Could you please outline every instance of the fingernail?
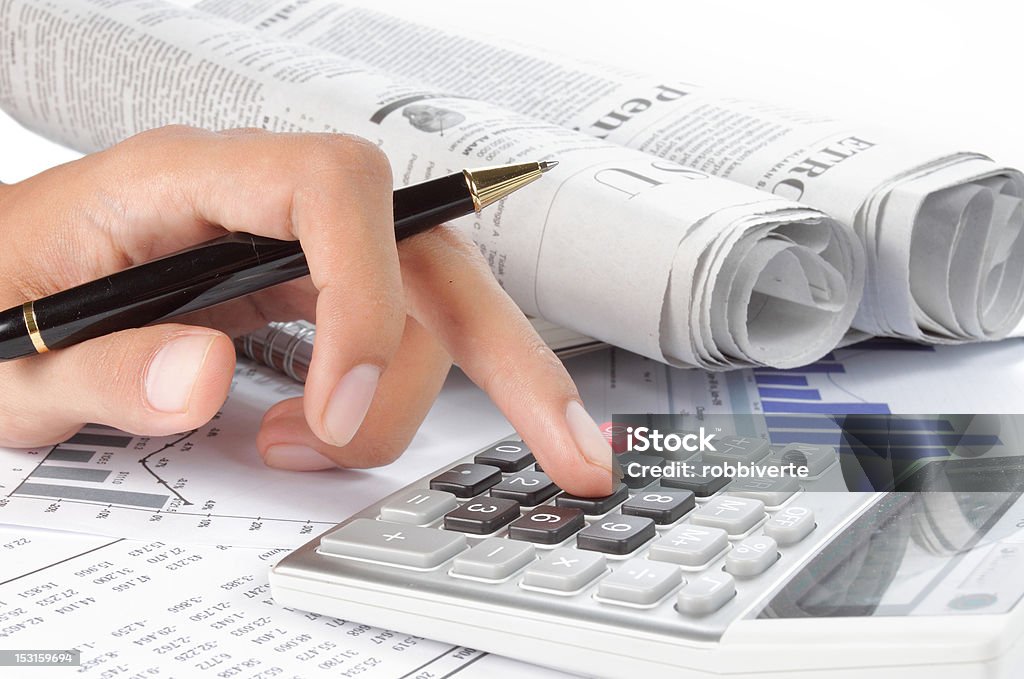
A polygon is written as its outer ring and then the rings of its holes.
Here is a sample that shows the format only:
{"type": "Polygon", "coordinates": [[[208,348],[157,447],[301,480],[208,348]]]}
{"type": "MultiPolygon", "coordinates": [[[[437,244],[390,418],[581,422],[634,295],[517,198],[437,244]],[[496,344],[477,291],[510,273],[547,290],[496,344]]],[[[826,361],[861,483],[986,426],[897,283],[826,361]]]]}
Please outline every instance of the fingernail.
{"type": "Polygon", "coordinates": [[[197,334],[181,336],[170,341],[158,352],[149,365],[146,378],[146,398],[151,408],[164,413],[184,413],[188,411],[193,389],[202,371],[208,353],[217,335],[197,334]]]}
{"type": "Polygon", "coordinates": [[[371,364],[364,364],[355,367],[341,379],[329,400],[323,420],[324,427],[333,444],[337,446],[343,446],[349,443],[359,429],[371,405],[381,374],[381,368],[371,364]]]}
{"type": "Polygon", "coordinates": [[[335,464],[320,453],[312,448],[303,445],[279,444],[270,447],[265,454],[264,461],[267,466],[279,469],[298,471],[314,471],[335,468],[335,464]]]}
{"type": "Polygon", "coordinates": [[[577,446],[583,455],[590,463],[612,472],[613,461],[611,448],[595,422],[578,401],[570,401],[567,408],[566,417],[570,431],[577,446]]]}

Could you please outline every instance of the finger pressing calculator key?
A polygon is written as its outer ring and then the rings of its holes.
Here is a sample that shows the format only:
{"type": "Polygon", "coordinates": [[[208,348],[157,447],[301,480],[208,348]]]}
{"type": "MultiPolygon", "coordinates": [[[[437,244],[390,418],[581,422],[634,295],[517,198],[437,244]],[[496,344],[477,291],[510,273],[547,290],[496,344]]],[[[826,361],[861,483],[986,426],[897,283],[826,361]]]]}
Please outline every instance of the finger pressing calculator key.
{"type": "Polygon", "coordinates": [[[556,505],[560,507],[567,507],[579,509],[588,515],[600,515],[610,511],[627,500],[629,488],[624,484],[620,483],[616,488],[614,492],[607,496],[592,498],[581,497],[564,493],[556,497],[556,505]]]}
{"type": "Polygon", "coordinates": [[[460,498],[470,498],[480,494],[501,481],[501,471],[496,467],[470,463],[457,465],[430,480],[430,489],[448,492],[460,498]]]}

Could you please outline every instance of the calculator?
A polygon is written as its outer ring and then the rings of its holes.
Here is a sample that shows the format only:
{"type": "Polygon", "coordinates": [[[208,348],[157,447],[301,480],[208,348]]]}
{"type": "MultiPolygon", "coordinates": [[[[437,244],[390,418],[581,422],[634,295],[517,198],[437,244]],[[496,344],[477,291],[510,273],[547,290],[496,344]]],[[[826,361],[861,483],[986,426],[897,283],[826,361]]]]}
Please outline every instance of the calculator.
{"type": "MultiPolygon", "coordinates": [[[[808,464],[808,478],[759,482],[735,478],[656,478],[628,473],[607,498],[583,498],[564,493],[548,477],[522,440],[509,436],[385,498],[285,557],[270,573],[273,596],[283,605],[476,648],[572,673],[603,677],[759,678],[866,677],[990,678],[1023,676],[1024,652],[1019,641],[1024,630],[1024,502],[1017,491],[851,492],[836,489],[841,453],[830,446],[770,445],[767,439],[734,437],[714,454],[745,465],[773,465],[799,458],[808,464]]],[[[1020,472],[1020,457],[984,460],[982,472],[1006,479],[1008,465],[1020,472]]],[[[935,463],[952,467],[974,461],[950,459],[935,463]]]]}

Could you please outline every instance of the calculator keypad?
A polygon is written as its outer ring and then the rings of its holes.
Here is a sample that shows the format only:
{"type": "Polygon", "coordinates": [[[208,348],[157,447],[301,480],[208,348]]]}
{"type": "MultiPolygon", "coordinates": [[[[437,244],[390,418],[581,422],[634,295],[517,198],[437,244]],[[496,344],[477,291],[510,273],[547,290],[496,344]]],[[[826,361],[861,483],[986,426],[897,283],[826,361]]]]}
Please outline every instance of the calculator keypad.
{"type": "MultiPolygon", "coordinates": [[[[370,570],[352,566],[365,579],[383,578],[413,585],[421,576],[444,590],[487,600],[489,592],[515,590],[517,605],[595,607],[604,621],[641,612],[656,613],[690,630],[706,629],[704,620],[739,614],[748,604],[729,605],[746,587],[764,588],[774,573],[789,571],[775,564],[813,540],[820,510],[833,521],[837,514],[824,504],[805,503],[799,481],[784,478],[781,483],[704,476],[672,477],[647,474],[638,479],[627,476],[608,497],[586,498],[563,493],[539,468],[525,444],[512,440],[501,442],[389,498],[322,537],[317,554],[365,562],[370,570]],[[386,575],[388,564],[400,574],[386,575]]],[[[779,452],[771,456],[761,442],[732,441],[738,445],[722,449],[732,465],[764,457],[758,464],[780,464],[779,452]]],[[[651,466],[660,458],[628,453],[618,456],[624,466],[631,462],[651,466]]],[[[710,461],[690,456],[691,470],[700,469],[710,461]]],[[[828,457],[816,450],[809,456],[828,457]]]]}

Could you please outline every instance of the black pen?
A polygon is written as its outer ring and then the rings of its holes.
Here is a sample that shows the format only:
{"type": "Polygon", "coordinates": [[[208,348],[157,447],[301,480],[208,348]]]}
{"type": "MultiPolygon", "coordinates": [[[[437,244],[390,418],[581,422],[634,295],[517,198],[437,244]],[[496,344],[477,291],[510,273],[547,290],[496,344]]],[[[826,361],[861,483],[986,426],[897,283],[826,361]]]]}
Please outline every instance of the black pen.
{"type": "MultiPolygon", "coordinates": [[[[308,264],[298,241],[284,241],[242,233],[234,233],[0,313],[0,361],[12,360],[59,349],[119,331],[146,326],[209,307],[309,274],[308,264]]],[[[554,160],[464,171],[394,191],[395,240],[407,238],[449,220],[478,211],[539,178],[541,174],[557,164],[554,160]]]]}

